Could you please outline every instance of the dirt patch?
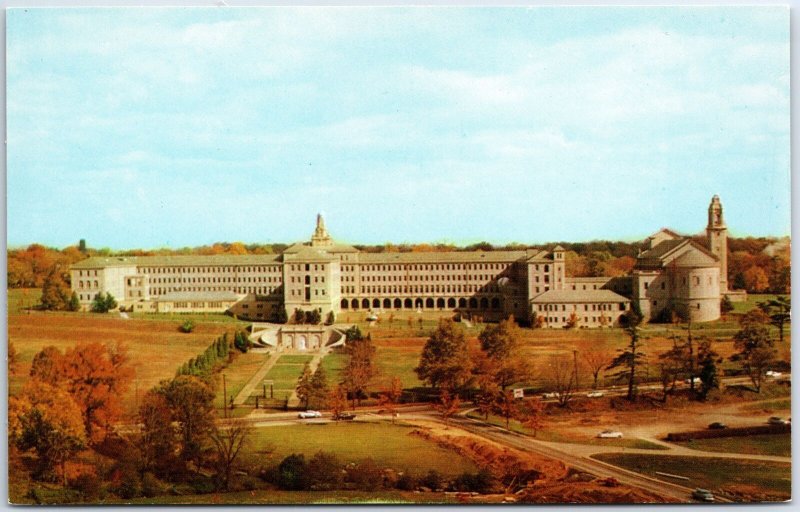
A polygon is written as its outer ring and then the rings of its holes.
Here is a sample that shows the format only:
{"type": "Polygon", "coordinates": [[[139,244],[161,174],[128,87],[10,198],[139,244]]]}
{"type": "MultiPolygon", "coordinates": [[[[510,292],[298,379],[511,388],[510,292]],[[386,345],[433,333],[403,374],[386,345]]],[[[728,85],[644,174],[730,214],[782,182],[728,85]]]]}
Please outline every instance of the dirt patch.
{"type": "Polygon", "coordinates": [[[670,500],[637,488],[613,483],[613,481],[599,480],[588,482],[554,482],[537,484],[521,491],[518,495],[518,501],[528,503],[573,503],[590,504],[613,503],[656,503],[679,502],[675,500],[670,500]]]}

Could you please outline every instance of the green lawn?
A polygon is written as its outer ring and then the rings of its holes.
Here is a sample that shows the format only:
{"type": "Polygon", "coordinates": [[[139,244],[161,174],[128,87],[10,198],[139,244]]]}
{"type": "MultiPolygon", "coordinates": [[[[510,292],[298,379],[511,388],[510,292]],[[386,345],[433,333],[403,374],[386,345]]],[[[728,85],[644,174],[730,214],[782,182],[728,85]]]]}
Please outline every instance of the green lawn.
{"type": "MultiPolygon", "coordinates": [[[[575,444],[606,446],[610,446],[652,450],[667,450],[665,446],[638,438],[608,439],[602,439],[594,437],[569,436],[555,430],[545,429],[537,430],[535,438],[542,441],[575,444]]],[[[522,426],[518,420],[509,420],[509,430],[533,436],[533,431],[522,426]]],[[[491,414],[487,422],[505,428],[505,418],[491,414]]],[[[475,412],[470,412],[467,417],[483,420],[483,416],[475,412]]]]}
{"type": "Polygon", "coordinates": [[[342,380],[342,373],[347,363],[349,355],[341,353],[330,353],[323,358],[321,364],[325,372],[329,386],[333,387],[342,380]]]}
{"type": "Polygon", "coordinates": [[[409,434],[414,429],[404,426],[379,423],[361,423],[357,421],[350,423],[336,423],[265,427],[257,429],[251,453],[274,448],[272,453],[264,456],[264,464],[277,464],[285,457],[293,453],[302,453],[309,458],[319,451],[335,453],[344,462],[354,462],[370,457],[380,466],[393,468],[400,471],[408,470],[415,474],[423,474],[432,469],[446,475],[458,475],[465,471],[477,471],[475,465],[469,460],[449,450],[442,448],[431,442],[409,434]]]}
{"type": "Polygon", "coordinates": [[[732,488],[740,486],[768,493],[772,500],[787,499],[791,496],[791,465],[787,463],[779,463],[733,459],[668,456],[654,456],[635,454],[600,454],[592,456],[593,458],[662,480],[675,482],[666,477],[660,476],[655,472],[663,472],[687,477],[691,479],[687,486],[706,488],[716,492],[727,487],[732,488]]]}
{"type": "Polygon", "coordinates": [[[421,386],[422,383],[414,372],[414,368],[418,366],[423,344],[418,347],[400,347],[378,346],[376,350],[375,362],[379,372],[379,379],[388,382],[391,378],[395,377],[399,378],[402,383],[403,388],[411,388],[421,386]]]}
{"type": "MultiPolygon", "coordinates": [[[[734,308],[732,313],[745,313],[757,307],[759,302],[763,302],[775,299],[779,295],[767,294],[748,294],[746,301],[733,303],[734,308]]],[[[789,295],[781,295],[784,296],[789,297],[789,295]]]]}
{"type": "MultiPolygon", "coordinates": [[[[289,398],[297,386],[297,382],[302,373],[305,363],[312,360],[314,356],[306,355],[283,355],[278,360],[273,367],[269,370],[264,379],[266,381],[272,381],[273,391],[273,395],[275,399],[280,399],[289,398]]],[[[256,395],[262,395],[263,388],[257,386],[251,399],[248,403],[254,403],[256,395]]],[[[267,393],[269,393],[269,386],[267,383],[267,393]]]]}
{"type": "Polygon", "coordinates": [[[791,398],[780,398],[778,399],[765,401],[746,405],[740,409],[744,411],[756,411],[768,413],[778,410],[791,409],[791,398]]]}
{"type": "Polygon", "coordinates": [[[733,437],[698,439],[674,443],[690,448],[704,451],[781,456],[786,457],[791,457],[791,433],[783,434],[767,434],[742,437],[733,437]]]}

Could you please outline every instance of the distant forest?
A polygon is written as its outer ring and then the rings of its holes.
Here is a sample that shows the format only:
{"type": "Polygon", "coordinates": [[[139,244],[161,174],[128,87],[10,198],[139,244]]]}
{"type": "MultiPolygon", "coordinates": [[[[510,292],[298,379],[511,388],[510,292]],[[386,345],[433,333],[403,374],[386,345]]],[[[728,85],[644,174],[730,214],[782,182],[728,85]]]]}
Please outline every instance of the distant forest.
{"type": "MultiPolygon", "coordinates": [[[[58,274],[68,285],[69,281],[68,269],[71,264],[92,256],[211,255],[280,254],[289,244],[246,244],[235,242],[177,249],[133,250],[116,251],[88,248],[81,244],[60,249],[33,244],[25,248],[7,250],[8,261],[7,274],[9,288],[41,288],[49,275],[58,274]]],[[[411,252],[484,251],[539,249],[549,251],[559,244],[566,249],[567,275],[577,277],[621,276],[627,274],[633,267],[642,242],[592,241],[579,243],[557,242],[539,245],[510,244],[498,246],[483,242],[461,247],[449,244],[407,244],[355,245],[360,251],[373,253],[390,252],[411,252]]],[[[729,237],[728,278],[733,288],[746,290],[751,293],[790,293],[790,242],[788,238],[755,237],[737,238],[729,237]]],[[[696,235],[695,240],[705,247],[705,237],[696,235]]]]}

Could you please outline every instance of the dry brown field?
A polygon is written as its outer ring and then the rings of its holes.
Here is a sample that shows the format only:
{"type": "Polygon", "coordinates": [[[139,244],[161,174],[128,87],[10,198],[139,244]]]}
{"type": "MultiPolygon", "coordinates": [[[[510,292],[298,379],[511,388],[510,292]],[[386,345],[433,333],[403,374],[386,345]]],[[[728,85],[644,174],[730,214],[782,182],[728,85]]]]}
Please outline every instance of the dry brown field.
{"type": "Polygon", "coordinates": [[[181,333],[178,329],[180,322],[171,322],[115,318],[108,314],[67,314],[32,312],[8,315],[8,335],[20,357],[19,371],[9,381],[9,392],[14,394],[23,386],[29,373],[33,357],[45,347],[51,345],[63,350],[82,342],[122,343],[127,347],[135,377],[125,397],[125,408],[128,413],[135,411],[138,398],[161,380],[172,377],[183,362],[198,355],[219,336],[228,331],[231,336],[235,327],[231,324],[214,323],[198,324],[192,333],[181,333]]]}

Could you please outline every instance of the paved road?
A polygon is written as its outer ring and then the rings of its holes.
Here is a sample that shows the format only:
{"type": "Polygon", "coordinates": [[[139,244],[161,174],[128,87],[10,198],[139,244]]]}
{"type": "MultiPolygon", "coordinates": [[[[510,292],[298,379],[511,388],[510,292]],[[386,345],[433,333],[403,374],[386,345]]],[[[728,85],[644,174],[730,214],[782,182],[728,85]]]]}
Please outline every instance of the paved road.
{"type": "MultiPolygon", "coordinates": [[[[566,451],[556,443],[543,443],[526,436],[507,431],[499,427],[461,416],[451,419],[452,423],[470,432],[505,445],[549,457],[563,462],[572,468],[606,478],[611,477],[615,478],[621,483],[646,490],[658,495],[684,502],[690,501],[692,488],[658,480],[599,461],[566,451]]],[[[723,502],[728,500],[718,499],[723,502]]]]}

